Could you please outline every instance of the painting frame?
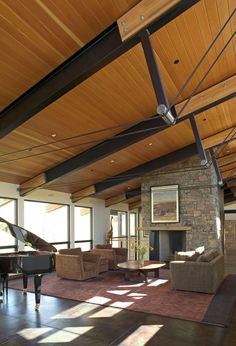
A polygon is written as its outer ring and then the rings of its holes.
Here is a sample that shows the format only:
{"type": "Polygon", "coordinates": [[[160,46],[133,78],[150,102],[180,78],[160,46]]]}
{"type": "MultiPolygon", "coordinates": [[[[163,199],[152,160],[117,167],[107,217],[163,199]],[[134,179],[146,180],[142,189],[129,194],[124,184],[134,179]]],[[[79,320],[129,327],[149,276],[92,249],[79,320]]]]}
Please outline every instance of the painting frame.
{"type": "Polygon", "coordinates": [[[179,185],[173,184],[174,185],[169,185],[155,186],[151,187],[151,223],[179,223],[179,185]]]}

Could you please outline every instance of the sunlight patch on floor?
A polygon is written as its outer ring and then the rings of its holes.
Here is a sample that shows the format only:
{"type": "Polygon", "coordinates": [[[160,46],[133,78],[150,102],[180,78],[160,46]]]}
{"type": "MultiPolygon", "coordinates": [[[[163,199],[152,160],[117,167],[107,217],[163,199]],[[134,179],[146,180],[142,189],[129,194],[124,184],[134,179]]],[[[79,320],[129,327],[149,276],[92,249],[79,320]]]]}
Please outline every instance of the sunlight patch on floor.
{"type": "Polygon", "coordinates": [[[142,283],[132,284],[128,284],[124,285],[126,284],[122,285],[118,285],[118,287],[122,288],[126,288],[139,287],[143,286],[145,284],[143,281],[142,283]]]}
{"type": "Polygon", "coordinates": [[[136,331],[135,331],[131,334],[118,345],[119,346],[129,346],[133,345],[144,346],[163,326],[164,325],[143,325],[139,327],[138,327],[136,331]]]}
{"type": "Polygon", "coordinates": [[[110,293],[116,295],[124,295],[128,293],[129,292],[131,291],[129,290],[110,290],[105,292],[110,293]]]}
{"type": "Polygon", "coordinates": [[[135,292],[136,293],[131,293],[126,296],[132,297],[132,298],[137,300],[141,299],[146,296],[147,296],[147,294],[135,292]]]}
{"type": "Polygon", "coordinates": [[[105,318],[112,317],[120,312],[122,310],[112,307],[106,307],[101,310],[97,312],[92,315],[88,316],[91,318],[105,318]]]}
{"type": "Polygon", "coordinates": [[[46,327],[48,328],[26,328],[19,331],[16,334],[22,337],[27,340],[32,340],[54,329],[52,328],[46,327]]]}
{"type": "Polygon", "coordinates": [[[79,335],[74,333],[66,332],[68,331],[60,330],[62,331],[58,331],[39,341],[38,342],[39,344],[44,343],[68,343],[79,337],[79,335]]]}
{"type": "Polygon", "coordinates": [[[51,317],[51,319],[73,319],[77,318],[94,310],[98,308],[98,306],[92,305],[90,305],[86,303],[81,303],[73,307],[63,311],[62,312],[51,317]]]}
{"type": "Polygon", "coordinates": [[[132,305],[133,304],[135,303],[133,302],[122,302],[119,301],[112,303],[110,306],[118,308],[126,308],[132,305]]]}
{"type": "Polygon", "coordinates": [[[160,279],[158,279],[154,281],[147,285],[148,286],[156,286],[154,287],[162,285],[168,282],[168,280],[160,279]]]}
{"type": "Polygon", "coordinates": [[[93,326],[83,326],[79,327],[67,327],[63,328],[63,330],[68,332],[81,335],[86,333],[95,327],[93,326]]]}
{"type": "Polygon", "coordinates": [[[88,303],[98,304],[102,305],[108,303],[110,300],[111,302],[111,299],[104,297],[99,296],[95,296],[85,301],[88,303]]]}

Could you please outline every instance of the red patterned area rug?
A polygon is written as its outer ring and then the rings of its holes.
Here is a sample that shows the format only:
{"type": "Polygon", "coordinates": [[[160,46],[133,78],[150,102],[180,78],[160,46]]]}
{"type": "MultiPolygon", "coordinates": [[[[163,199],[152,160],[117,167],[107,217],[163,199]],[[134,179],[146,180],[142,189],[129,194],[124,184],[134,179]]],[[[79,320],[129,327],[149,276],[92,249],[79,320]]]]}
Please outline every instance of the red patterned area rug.
{"type": "MultiPolygon", "coordinates": [[[[142,277],[135,273],[132,273],[130,281],[124,281],[124,273],[121,271],[111,271],[102,274],[97,278],[92,279],[85,281],[75,281],[57,278],[56,273],[49,274],[44,276],[42,282],[42,294],[80,301],[121,308],[142,312],[152,313],[160,315],[196,321],[202,321],[207,310],[214,296],[209,294],[171,290],[168,270],[160,269],[160,278],[155,278],[150,274],[149,281],[146,285],[142,277]]],[[[9,288],[22,289],[22,280],[18,280],[9,281],[9,288]]],[[[33,279],[29,278],[28,291],[33,291],[33,279]]]]}

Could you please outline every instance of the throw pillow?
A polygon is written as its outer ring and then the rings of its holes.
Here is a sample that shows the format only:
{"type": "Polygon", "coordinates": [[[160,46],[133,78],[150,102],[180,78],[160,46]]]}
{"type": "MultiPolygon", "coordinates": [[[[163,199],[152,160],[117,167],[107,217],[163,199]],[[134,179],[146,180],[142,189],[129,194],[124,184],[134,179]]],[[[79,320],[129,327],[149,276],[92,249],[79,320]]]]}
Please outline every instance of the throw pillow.
{"type": "Polygon", "coordinates": [[[195,252],[199,253],[199,255],[203,254],[205,250],[204,246],[199,246],[201,247],[197,247],[195,250],[195,252]]]}
{"type": "Polygon", "coordinates": [[[200,255],[198,259],[196,260],[199,262],[211,262],[215,257],[213,250],[211,250],[209,251],[204,254],[200,255]]]}
{"type": "Polygon", "coordinates": [[[175,260],[186,261],[196,261],[197,259],[200,255],[201,254],[194,252],[196,251],[187,251],[185,252],[177,252],[175,255],[175,260]]]}

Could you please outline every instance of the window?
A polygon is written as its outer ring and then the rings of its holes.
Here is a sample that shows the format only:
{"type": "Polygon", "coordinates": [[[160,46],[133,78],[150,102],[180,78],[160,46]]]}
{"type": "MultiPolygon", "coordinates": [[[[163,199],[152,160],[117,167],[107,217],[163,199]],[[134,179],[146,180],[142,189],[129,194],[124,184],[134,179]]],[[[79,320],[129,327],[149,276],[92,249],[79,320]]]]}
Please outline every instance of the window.
{"type": "Polygon", "coordinates": [[[76,245],[78,243],[82,250],[83,251],[87,251],[91,249],[92,247],[92,208],[88,207],[75,206],[75,212],[74,233],[74,237],[76,245]]]}
{"type": "Polygon", "coordinates": [[[68,207],[67,205],[47,203],[44,202],[26,201],[24,203],[24,224],[26,229],[37,235],[49,243],[55,245],[57,249],[68,247],[69,243],[69,236],[68,207]]]}
{"type": "Polygon", "coordinates": [[[110,213],[110,222],[112,230],[112,246],[117,247],[127,247],[127,214],[126,212],[111,210],[110,213]]]}
{"type": "MultiPolygon", "coordinates": [[[[4,198],[0,198],[0,216],[10,222],[14,224],[16,224],[16,200],[12,199],[4,198]]],[[[17,248],[17,242],[15,238],[9,234],[5,232],[5,228],[4,224],[0,224],[1,238],[0,247],[0,251],[1,253],[15,251],[17,248]]]]}

